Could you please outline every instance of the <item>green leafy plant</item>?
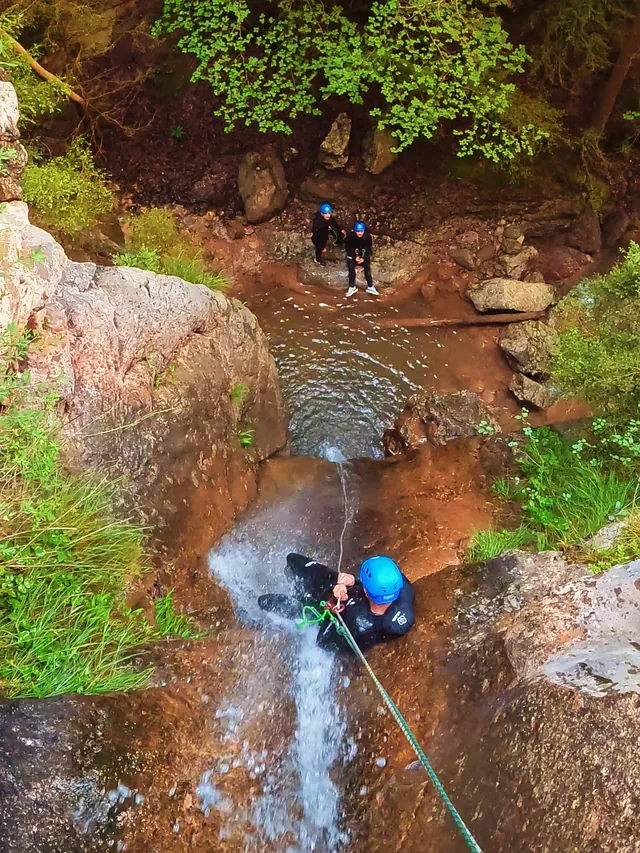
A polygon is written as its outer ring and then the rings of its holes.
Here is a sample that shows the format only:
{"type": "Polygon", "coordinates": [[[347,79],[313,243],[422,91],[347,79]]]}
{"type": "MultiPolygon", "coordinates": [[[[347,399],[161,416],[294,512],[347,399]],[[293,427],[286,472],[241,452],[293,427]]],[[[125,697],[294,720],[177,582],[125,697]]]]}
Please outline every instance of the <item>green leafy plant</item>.
{"type": "Polygon", "coordinates": [[[72,236],[93,225],[112,208],[113,195],[107,186],[104,173],[96,167],[87,141],[80,136],[72,141],[64,155],[39,162],[29,162],[22,178],[24,200],[35,209],[44,226],[72,236]]]}
{"type": "Polygon", "coordinates": [[[10,148],[0,148],[0,175],[8,175],[10,171],[10,165],[17,159],[18,155],[17,149],[9,147],[10,148]]]}
{"type": "Polygon", "coordinates": [[[255,429],[247,427],[243,427],[238,430],[237,435],[240,446],[244,448],[250,448],[253,444],[255,436],[255,429]]]}
{"type": "Polygon", "coordinates": [[[171,134],[172,137],[180,141],[185,137],[185,133],[184,129],[182,125],[178,125],[172,129],[171,134]]]}
{"type": "Polygon", "coordinates": [[[171,590],[164,596],[154,601],[155,613],[155,619],[158,632],[165,637],[180,637],[186,639],[197,639],[205,635],[200,631],[192,618],[175,612],[174,597],[175,591],[171,590]]]}
{"type": "MultiPolygon", "coordinates": [[[[14,86],[20,109],[20,124],[25,127],[33,126],[43,118],[61,110],[66,102],[68,88],[64,81],[58,80],[45,81],[36,76],[26,59],[14,50],[11,39],[18,37],[24,24],[24,12],[14,7],[0,15],[0,71],[14,86]]],[[[36,46],[30,50],[35,59],[39,56],[40,49],[36,46]]]]}
{"type": "Polygon", "coordinates": [[[231,388],[229,392],[230,399],[235,402],[244,403],[250,392],[249,386],[245,383],[236,383],[231,388]]]}
{"type": "Polygon", "coordinates": [[[463,0],[420,1],[384,0],[370,4],[367,17],[348,17],[342,5],[277,1],[267,8],[249,0],[229,4],[218,0],[165,0],[162,18],[156,23],[155,34],[179,33],[178,48],[195,56],[198,66],[192,79],[208,81],[222,101],[217,111],[231,130],[239,121],[263,131],[291,133],[291,122],[303,114],[320,114],[319,98],[346,96],[357,105],[369,97],[375,122],[393,133],[399,151],[418,138],[433,138],[445,123],[453,126],[461,157],[475,152],[496,161],[533,151],[533,145],[548,132],[527,119],[515,130],[503,121],[517,90],[509,78],[522,72],[528,57],[523,47],[513,47],[495,11],[496,2],[463,0]]]}
{"type": "Polygon", "coordinates": [[[156,636],[141,612],[134,612],[125,604],[128,585],[145,567],[141,528],[116,518],[112,511],[113,494],[106,482],[67,471],[60,457],[59,424],[54,411],[56,395],[31,383],[30,376],[19,368],[34,337],[11,327],[0,336],[0,381],[2,400],[0,419],[0,647],[0,692],[7,697],[44,697],[67,692],[97,693],[131,689],[145,685],[150,670],[133,662],[141,647],[156,636]]]}
{"type": "Polygon", "coordinates": [[[139,215],[129,217],[127,223],[125,251],[113,255],[114,264],[136,267],[157,273],[176,276],[190,283],[205,285],[212,290],[220,290],[227,286],[226,279],[219,273],[211,271],[206,267],[201,249],[193,244],[180,232],[176,219],[169,210],[162,208],[152,208],[139,215]]]}
{"type": "Polygon", "coordinates": [[[112,259],[115,265],[137,268],[154,272],[159,274],[162,265],[157,250],[143,247],[135,251],[125,251],[115,254],[112,259]]]}
{"type": "Polygon", "coordinates": [[[554,380],[563,390],[582,398],[601,411],[632,413],[637,411],[637,402],[640,397],[640,246],[632,242],[622,261],[607,274],[582,282],[560,306],[557,321],[561,328],[552,370],[554,380]]]}

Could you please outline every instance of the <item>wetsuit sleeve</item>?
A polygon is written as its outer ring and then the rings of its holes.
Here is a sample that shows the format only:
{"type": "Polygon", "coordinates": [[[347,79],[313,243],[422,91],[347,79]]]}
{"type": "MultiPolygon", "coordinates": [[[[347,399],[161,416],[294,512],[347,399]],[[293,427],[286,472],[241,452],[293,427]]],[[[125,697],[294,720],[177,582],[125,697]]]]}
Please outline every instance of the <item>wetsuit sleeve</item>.
{"type": "Polygon", "coordinates": [[[337,582],[338,572],[308,557],[294,553],[287,555],[287,567],[290,573],[298,579],[299,590],[303,595],[314,599],[318,602],[327,599],[331,596],[333,588],[337,582]]]}
{"type": "Polygon", "coordinates": [[[371,235],[367,235],[365,246],[366,246],[366,254],[370,259],[372,256],[372,240],[371,235]]]}
{"type": "Polygon", "coordinates": [[[312,233],[315,234],[322,229],[322,225],[325,224],[325,220],[316,213],[312,222],[312,233]]]}
{"type": "Polygon", "coordinates": [[[414,606],[415,595],[411,584],[405,577],[403,587],[400,596],[394,606],[387,611],[382,627],[382,633],[388,637],[403,636],[409,632],[415,623],[414,606]]]}

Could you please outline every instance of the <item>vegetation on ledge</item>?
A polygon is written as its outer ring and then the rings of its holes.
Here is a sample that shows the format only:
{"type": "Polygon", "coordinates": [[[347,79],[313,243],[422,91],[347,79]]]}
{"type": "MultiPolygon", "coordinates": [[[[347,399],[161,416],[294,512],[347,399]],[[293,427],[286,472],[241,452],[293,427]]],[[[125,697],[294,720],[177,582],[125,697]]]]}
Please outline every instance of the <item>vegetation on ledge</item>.
{"type": "Polygon", "coordinates": [[[171,594],[156,604],[157,629],[152,628],[142,612],[130,609],[125,601],[131,584],[146,568],[142,528],[117,518],[113,511],[113,490],[105,480],[97,480],[93,475],[71,473],[60,457],[60,424],[55,414],[56,394],[33,385],[29,374],[19,367],[33,338],[11,326],[0,337],[0,590],[0,694],[9,697],[45,697],[69,692],[100,693],[127,690],[145,686],[152,670],[135,659],[143,647],[165,635],[198,636],[191,619],[175,614],[171,594]]]}

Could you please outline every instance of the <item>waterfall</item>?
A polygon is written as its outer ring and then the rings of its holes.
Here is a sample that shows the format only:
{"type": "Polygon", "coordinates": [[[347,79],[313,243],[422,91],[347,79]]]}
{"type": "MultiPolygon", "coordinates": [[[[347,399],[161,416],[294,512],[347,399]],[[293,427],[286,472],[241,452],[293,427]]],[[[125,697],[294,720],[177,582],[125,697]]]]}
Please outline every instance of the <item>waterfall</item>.
{"type": "Polygon", "coordinates": [[[240,832],[244,837],[243,851],[290,853],[339,853],[347,839],[343,830],[339,791],[330,772],[344,753],[345,717],[335,690],[341,663],[315,644],[316,628],[297,629],[294,623],[261,611],[256,600],[264,592],[287,592],[287,581],[284,571],[287,552],[298,551],[333,566],[342,564],[345,535],[354,510],[349,496],[347,464],[337,461],[336,495],[344,508],[337,525],[334,500],[325,507],[314,506],[311,494],[312,514],[299,491],[251,513],[209,554],[210,573],[229,591],[240,619],[257,628],[252,652],[242,663],[243,677],[223,699],[216,712],[228,744],[252,783],[260,782],[260,792],[248,803],[231,805],[224,781],[231,759],[205,773],[197,792],[203,807],[220,811],[224,838],[240,832]],[[283,731],[288,742],[274,751],[265,745],[265,732],[283,731]],[[286,705],[290,710],[287,724],[280,720],[286,705]],[[323,544],[320,529],[331,535],[323,544]]]}

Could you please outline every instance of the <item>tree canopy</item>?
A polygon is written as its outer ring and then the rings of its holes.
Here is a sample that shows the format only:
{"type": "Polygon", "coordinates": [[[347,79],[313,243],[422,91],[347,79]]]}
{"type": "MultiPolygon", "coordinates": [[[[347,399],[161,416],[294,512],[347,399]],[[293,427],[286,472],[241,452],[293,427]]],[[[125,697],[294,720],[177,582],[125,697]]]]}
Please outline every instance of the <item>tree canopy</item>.
{"type": "Polygon", "coordinates": [[[477,152],[494,161],[512,159],[523,152],[530,153],[548,131],[526,120],[516,126],[508,118],[518,91],[513,80],[523,73],[528,57],[524,46],[513,46],[495,7],[505,4],[502,0],[379,0],[362,10],[348,12],[340,5],[325,5],[319,0],[268,0],[165,0],[163,16],[156,24],[155,33],[178,33],[178,49],[195,56],[199,64],[192,79],[209,81],[220,100],[218,111],[230,130],[238,123],[257,126],[261,131],[291,132],[291,124],[300,114],[319,113],[322,101],[333,95],[346,96],[356,105],[365,99],[378,126],[390,129],[400,150],[419,138],[433,138],[444,124],[451,125],[461,156],[477,152]]]}

